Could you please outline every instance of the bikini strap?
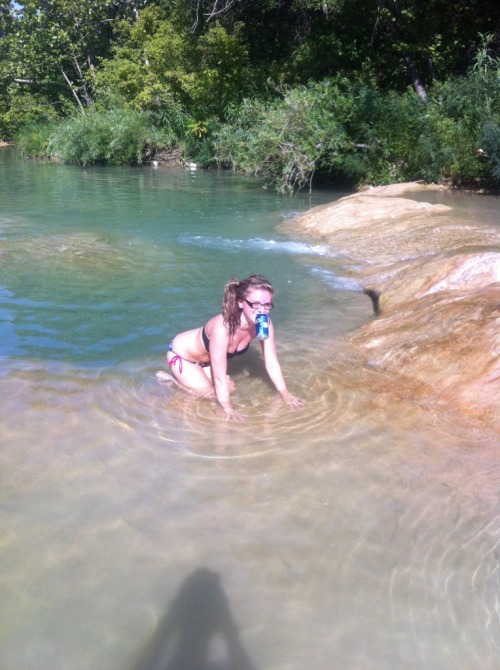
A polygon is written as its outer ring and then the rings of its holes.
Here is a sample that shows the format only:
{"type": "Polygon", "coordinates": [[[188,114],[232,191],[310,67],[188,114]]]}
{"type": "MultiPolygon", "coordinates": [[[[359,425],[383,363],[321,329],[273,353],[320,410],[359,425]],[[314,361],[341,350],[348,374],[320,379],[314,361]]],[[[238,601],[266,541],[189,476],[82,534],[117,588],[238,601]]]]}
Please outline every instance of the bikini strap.
{"type": "Polygon", "coordinates": [[[202,329],[201,335],[202,337],[203,343],[207,352],[209,352],[209,348],[210,342],[209,338],[206,332],[206,324],[205,324],[202,329]]]}

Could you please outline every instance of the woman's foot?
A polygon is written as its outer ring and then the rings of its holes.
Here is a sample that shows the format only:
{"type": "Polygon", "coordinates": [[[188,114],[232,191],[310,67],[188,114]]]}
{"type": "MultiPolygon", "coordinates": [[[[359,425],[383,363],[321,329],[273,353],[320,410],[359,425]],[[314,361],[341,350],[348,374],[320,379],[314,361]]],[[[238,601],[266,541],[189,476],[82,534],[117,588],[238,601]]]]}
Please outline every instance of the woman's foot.
{"type": "Polygon", "coordinates": [[[166,372],[162,371],[158,371],[156,374],[156,377],[158,381],[161,385],[169,385],[173,383],[176,383],[176,381],[171,375],[166,372]]]}

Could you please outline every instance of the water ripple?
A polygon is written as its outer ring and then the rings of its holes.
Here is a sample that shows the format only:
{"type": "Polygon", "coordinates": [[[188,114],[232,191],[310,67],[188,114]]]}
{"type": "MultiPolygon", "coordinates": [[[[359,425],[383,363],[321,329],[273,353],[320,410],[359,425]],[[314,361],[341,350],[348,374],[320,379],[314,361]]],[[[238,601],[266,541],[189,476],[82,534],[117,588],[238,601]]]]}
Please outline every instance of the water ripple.
{"type": "MultiPolygon", "coordinates": [[[[316,434],[321,441],[326,433],[330,439],[340,439],[353,430],[353,398],[350,393],[341,391],[335,380],[324,375],[313,374],[311,379],[303,382],[307,387],[308,402],[299,410],[291,410],[275,392],[264,386],[261,378],[236,375],[235,382],[242,388],[235,393],[235,410],[247,417],[245,423],[226,422],[222,409],[214,401],[196,398],[171,384],[159,384],[156,378],[156,370],[142,367],[132,368],[128,364],[126,374],[118,368],[112,374],[106,373],[101,374],[98,404],[101,412],[128,430],[137,430],[155,440],[169,443],[180,452],[204,458],[247,458],[273,453],[287,453],[309,449],[315,440],[310,438],[316,434]],[[297,440],[297,434],[307,435],[309,439],[297,440]]],[[[293,390],[301,396],[302,387],[293,390]]]]}

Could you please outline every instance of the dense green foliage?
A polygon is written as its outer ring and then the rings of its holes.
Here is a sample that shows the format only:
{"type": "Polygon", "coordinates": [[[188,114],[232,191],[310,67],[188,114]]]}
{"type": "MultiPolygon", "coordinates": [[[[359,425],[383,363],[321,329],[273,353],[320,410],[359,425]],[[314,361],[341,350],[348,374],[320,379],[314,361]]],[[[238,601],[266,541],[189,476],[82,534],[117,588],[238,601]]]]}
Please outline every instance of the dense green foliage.
{"type": "Polygon", "coordinates": [[[355,183],[373,183],[380,184],[413,180],[439,182],[449,179],[458,185],[496,187],[500,182],[500,63],[490,63],[492,70],[473,69],[467,76],[453,79],[442,85],[435,85],[426,103],[409,90],[401,94],[393,91],[381,91],[370,85],[341,78],[331,79],[304,87],[291,89],[280,98],[267,103],[247,101],[215,135],[218,161],[264,177],[286,191],[302,187],[309,182],[314,171],[319,170],[355,183]]]}
{"type": "Polygon", "coordinates": [[[77,162],[85,165],[99,163],[113,165],[132,163],[141,163],[146,156],[147,159],[151,147],[166,144],[170,138],[152,125],[148,113],[127,109],[99,110],[93,108],[86,113],[62,123],[51,133],[48,148],[48,153],[67,162],[77,162]]]}
{"type": "Polygon", "coordinates": [[[417,179],[494,187],[500,186],[500,9],[496,0],[379,0],[213,0],[30,0],[0,7],[0,139],[15,139],[27,155],[53,157],[73,163],[135,164],[168,154],[207,165],[229,167],[258,175],[287,193],[310,184],[314,175],[323,174],[355,184],[380,183],[417,179]]]}

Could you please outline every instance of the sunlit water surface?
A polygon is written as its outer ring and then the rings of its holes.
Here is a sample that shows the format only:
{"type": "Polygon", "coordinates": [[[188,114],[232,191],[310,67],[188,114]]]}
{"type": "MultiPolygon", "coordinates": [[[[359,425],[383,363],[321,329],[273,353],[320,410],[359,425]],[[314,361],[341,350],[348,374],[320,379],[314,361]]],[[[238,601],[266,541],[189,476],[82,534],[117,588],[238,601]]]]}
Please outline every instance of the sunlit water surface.
{"type": "MultiPolygon", "coordinates": [[[[364,391],[363,381],[377,372],[360,368],[342,354],[342,338],[372,317],[370,301],[342,276],[341,259],[333,259],[324,273],[326,249],[280,236],[275,229],[282,219],[343,194],[323,191],[285,199],[251,181],[230,175],[177,170],[80,168],[22,162],[10,148],[0,151],[0,342],[1,349],[0,546],[0,668],[7,670],[290,670],[496,669],[500,667],[499,600],[499,465],[496,441],[473,430],[466,434],[448,417],[406,400],[399,415],[385,413],[383,399],[364,391]],[[157,383],[154,372],[165,367],[165,345],[177,331],[199,325],[218,311],[223,284],[230,276],[243,277],[255,271],[267,275],[277,288],[275,319],[280,357],[291,391],[307,399],[307,407],[295,413],[284,406],[268,384],[257,345],[230,365],[237,387],[235,403],[248,417],[246,424],[227,424],[216,406],[157,383]]],[[[460,196],[460,216],[498,217],[499,208],[471,196],[460,196]]]]}

